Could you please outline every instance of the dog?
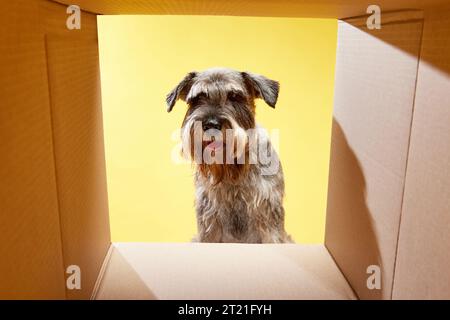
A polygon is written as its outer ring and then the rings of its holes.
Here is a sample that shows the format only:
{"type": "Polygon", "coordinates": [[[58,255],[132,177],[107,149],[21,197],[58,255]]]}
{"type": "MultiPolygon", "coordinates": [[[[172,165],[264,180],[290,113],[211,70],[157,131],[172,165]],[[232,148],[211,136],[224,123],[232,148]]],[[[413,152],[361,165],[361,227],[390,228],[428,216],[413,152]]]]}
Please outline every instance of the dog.
{"type": "Polygon", "coordinates": [[[166,97],[167,111],[171,111],[179,98],[187,103],[188,108],[181,127],[182,151],[195,165],[194,177],[196,190],[195,204],[197,219],[198,235],[192,240],[199,242],[266,243],[280,243],[293,242],[284,227],[284,218],[285,214],[283,206],[284,188],[284,179],[280,161],[264,129],[258,126],[255,121],[255,99],[262,98],[270,107],[275,108],[279,91],[279,83],[257,74],[224,68],[213,68],[200,72],[190,72],[181,81],[166,97]]]}

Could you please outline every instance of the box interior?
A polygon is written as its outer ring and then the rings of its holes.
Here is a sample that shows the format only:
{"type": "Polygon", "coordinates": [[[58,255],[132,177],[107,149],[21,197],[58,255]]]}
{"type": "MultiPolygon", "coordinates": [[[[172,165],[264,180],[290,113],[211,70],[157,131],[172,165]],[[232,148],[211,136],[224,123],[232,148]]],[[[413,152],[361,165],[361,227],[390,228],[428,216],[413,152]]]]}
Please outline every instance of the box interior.
{"type": "Polygon", "coordinates": [[[131,1],[81,1],[83,28],[75,32],[66,29],[66,1],[20,0],[1,3],[0,14],[5,27],[0,30],[1,70],[0,151],[4,155],[0,169],[1,184],[0,245],[0,298],[60,299],[117,298],[254,298],[287,299],[314,298],[337,299],[363,299],[450,298],[449,252],[450,200],[450,137],[448,101],[450,97],[450,8],[446,1],[382,1],[382,29],[367,30],[365,4],[361,1],[320,1],[313,5],[305,1],[264,2],[250,1],[244,7],[233,0],[218,7],[205,0],[181,7],[179,1],[143,2],[138,6],[131,1]],[[122,14],[127,13],[257,15],[325,17],[339,18],[335,90],[325,246],[289,245],[172,244],[111,244],[109,228],[104,155],[96,14],[122,14]],[[82,286],[79,291],[66,288],[66,267],[77,264],[82,269],[82,286]],[[372,265],[380,266],[382,285],[380,291],[367,288],[367,268],[372,265]],[[224,290],[217,290],[214,281],[221,284],[224,290]]]}
{"type": "Polygon", "coordinates": [[[94,294],[94,299],[243,299],[247,300],[266,299],[356,299],[355,294],[331,258],[326,248],[322,245],[302,245],[290,244],[282,245],[268,244],[264,245],[238,244],[202,244],[180,243],[176,244],[146,243],[130,243],[113,243],[108,263],[98,287],[94,294]]]}

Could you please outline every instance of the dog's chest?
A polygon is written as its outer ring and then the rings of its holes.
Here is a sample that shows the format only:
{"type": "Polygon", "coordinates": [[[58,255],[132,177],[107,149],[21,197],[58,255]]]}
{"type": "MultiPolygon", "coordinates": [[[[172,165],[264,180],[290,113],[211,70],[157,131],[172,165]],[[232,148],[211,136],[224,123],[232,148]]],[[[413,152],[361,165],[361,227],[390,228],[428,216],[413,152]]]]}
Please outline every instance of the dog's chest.
{"type": "Polygon", "coordinates": [[[235,187],[217,189],[207,193],[208,200],[212,206],[213,210],[212,214],[215,215],[216,221],[219,222],[222,227],[223,234],[225,237],[229,234],[238,239],[244,237],[249,230],[255,217],[254,211],[255,211],[254,201],[251,195],[255,190],[246,186],[233,186],[235,187]]]}
{"type": "Polygon", "coordinates": [[[237,184],[224,184],[214,185],[206,183],[203,181],[197,185],[197,205],[199,214],[198,218],[203,220],[206,225],[217,224],[222,230],[222,240],[230,242],[245,239],[247,242],[250,234],[254,234],[254,230],[265,218],[270,211],[271,195],[273,195],[273,185],[270,180],[260,176],[255,176],[250,179],[246,179],[243,183],[237,184]]]}

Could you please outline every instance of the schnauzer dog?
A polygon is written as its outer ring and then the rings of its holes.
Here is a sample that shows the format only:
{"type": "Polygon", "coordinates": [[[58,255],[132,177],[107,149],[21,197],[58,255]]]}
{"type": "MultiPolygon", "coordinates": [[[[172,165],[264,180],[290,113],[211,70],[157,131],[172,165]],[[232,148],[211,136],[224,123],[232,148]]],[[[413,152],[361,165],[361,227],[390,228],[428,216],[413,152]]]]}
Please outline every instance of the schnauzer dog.
{"type": "Polygon", "coordinates": [[[213,68],[202,72],[190,72],[166,97],[169,113],[178,99],[185,101],[189,106],[181,128],[182,151],[195,165],[196,207],[198,234],[194,240],[200,242],[278,243],[293,242],[284,228],[284,209],[282,204],[284,193],[284,179],[279,159],[269,140],[267,132],[255,123],[255,98],[261,98],[274,109],[278,97],[279,83],[260,75],[223,68],[213,68]]]}

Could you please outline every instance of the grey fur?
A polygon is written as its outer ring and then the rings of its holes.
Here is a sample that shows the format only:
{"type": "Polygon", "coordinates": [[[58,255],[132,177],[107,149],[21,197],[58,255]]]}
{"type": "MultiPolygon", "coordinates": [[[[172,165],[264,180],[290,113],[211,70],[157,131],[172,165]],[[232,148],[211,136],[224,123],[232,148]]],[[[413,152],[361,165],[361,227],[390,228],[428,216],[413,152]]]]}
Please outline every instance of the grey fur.
{"type": "Polygon", "coordinates": [[[252,83],[256,91],[258,98],[262,98],[267,104],[273,108],[275,108],[276,103],[278,98],[279,87],[279,83],[275,81],[269,79],[263,76],[247,72],[242,72],[243,77],[252,83]]]}
{"type": "Polygon", "coordinates": [[[175,104],[178,99],[185,99],[185,97],[192,84],[192,81],[195,77],[197,75],[196,72],[190,72],[192,73],[188,73],[182,81],[166,96],[166,102],[168,107],[167,110],[169,112],[171,111],[175,104]]]}
{"type": "Polygon", "coordinates": [[[198,234],[194,240],[201,242],[279,243],[293,242],[284,229],[284,210],[283,206],[284,188],[283,172],[277,155],[266,135],[260,130],[254,131],[258,148],[268,144],[268,151],[272,156],[271,160],[277,163],[276,170],[270,174],[265,174],[268,165],[258,161],[249,165],[249,159],[255,154],[247,148],[245,154],[235,155],[237,162],[230,164],[203,164],[192,152],[192,130],[194,121],[204,121],[209,117],[214,117],[224,122],[223,128],[232,128],[234,141],[240,140],[247,144],[251,139],[245,130],[257,128],[254,117],[255,111],[254,98],[262,98],[270,106],[275,107],[279,89],[278,82],[259,75],[222,68],[215,68],[200,72],[190,72],[167,97],[168,111],[172,109],[177,99],[185,100],[189,105],[182,127],[182,140],[188,142],[187,147],[196,166],[195,178],[196,196],[195,204],[197,215],[198,234]],[[237,159],[241,157],[247,160],[246,165],[239,165],[237,159]]]}

